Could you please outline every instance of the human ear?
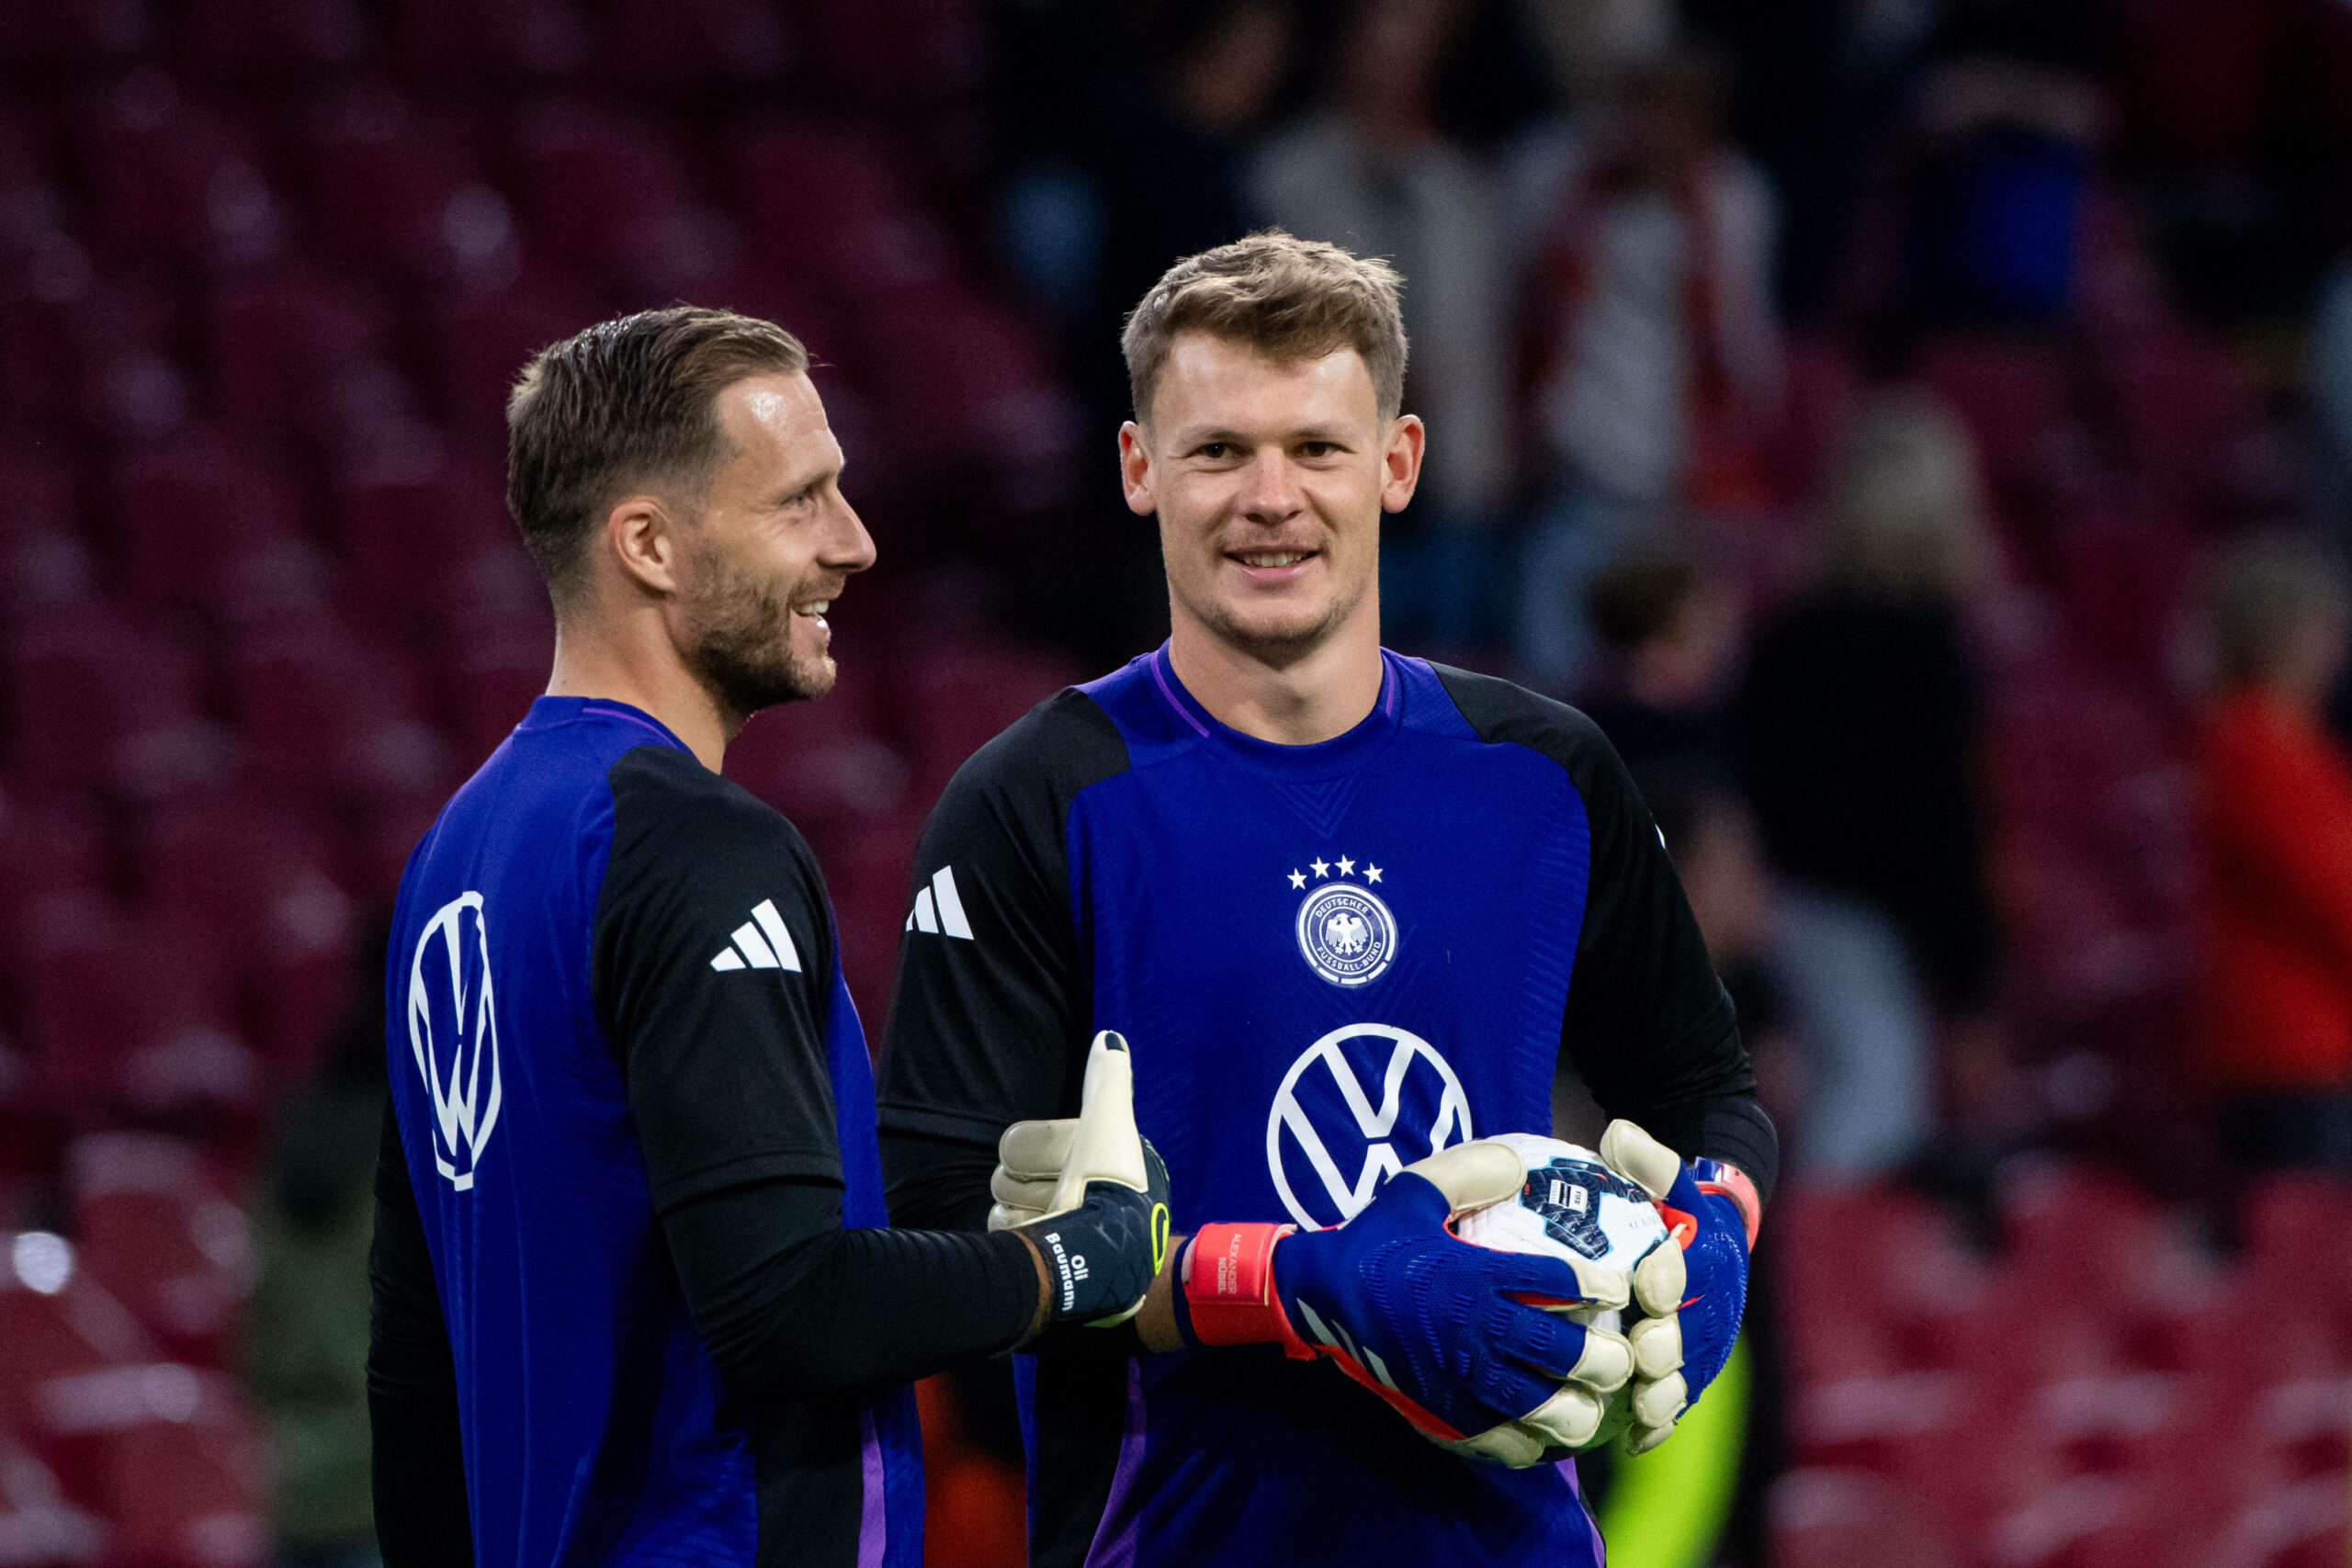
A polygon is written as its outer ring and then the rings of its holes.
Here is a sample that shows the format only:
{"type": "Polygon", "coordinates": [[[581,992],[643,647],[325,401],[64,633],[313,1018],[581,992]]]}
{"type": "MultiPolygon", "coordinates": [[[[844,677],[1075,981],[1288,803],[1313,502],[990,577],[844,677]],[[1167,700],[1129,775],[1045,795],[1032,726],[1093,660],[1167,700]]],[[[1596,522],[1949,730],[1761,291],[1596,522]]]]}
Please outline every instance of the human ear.
{"type": "Polygon", "coordinates": [[[645,592],[660,596],[674,595],[681,588],[680,538],[673,518],[657,497],[635,494],[617,502],[607,514],[603,537],[607,552],[626,578],[645,592]]]}
{"type": "Polygon", "coordinates": [[[1391,423],[1385,446],[1382,454],[1383,476],[1381,497],[1383,509],[1391,513],[1401,513],[1415,494],[1425,450],[1426,435],[1425,424],[1419,415],[1403,414],[1391,423]]]}
{"type": "Polygon", "coordinates": [[[1130,421],[1123,423],[1119,433],[1121,473],[1125,500],[1131,510],[1138,515],[1151,515],[1157,509],[1157,502],[1152,491],[1151,460],[1146,433],[1138,423],[1130,421]]]}

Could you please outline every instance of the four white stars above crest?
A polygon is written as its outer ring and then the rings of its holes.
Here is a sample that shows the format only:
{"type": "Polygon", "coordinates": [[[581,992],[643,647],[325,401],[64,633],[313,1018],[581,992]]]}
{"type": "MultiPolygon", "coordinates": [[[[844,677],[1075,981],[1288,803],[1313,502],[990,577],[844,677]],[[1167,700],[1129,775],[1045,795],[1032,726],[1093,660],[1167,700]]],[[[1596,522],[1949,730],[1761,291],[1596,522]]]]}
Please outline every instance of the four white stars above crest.
{"type": "MultiPolygon", "coordinates": [[[[1334,863],[1318,857],[1307,863],[1316,880],[1326,880],[1334,868],[1334,863]]],[[[1340,877],[1345,878],[1356,874],[1356,863],[1351,857],[1341,856],[1336,861],[1336,868],[1340,877]]],[[[1382,868],[1366,862],[1363,874],[1366,884],[1377,884],[1383,879],[1382,868]]],[[[1295,869],[1286,875],[1293,890],[1303,890],[1309,880],[1304,872],[1295,869]]]]}

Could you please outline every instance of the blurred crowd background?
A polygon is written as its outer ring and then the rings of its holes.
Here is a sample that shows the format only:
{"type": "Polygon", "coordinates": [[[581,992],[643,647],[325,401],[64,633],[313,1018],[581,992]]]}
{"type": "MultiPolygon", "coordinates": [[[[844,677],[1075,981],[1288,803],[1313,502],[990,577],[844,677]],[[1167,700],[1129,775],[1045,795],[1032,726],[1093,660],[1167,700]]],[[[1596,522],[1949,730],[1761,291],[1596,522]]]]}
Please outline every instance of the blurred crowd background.
{"type": "MultiPolygon", "coordinates": [[[[409,847],[544,682],[552,626],[502,505],[503,390],[531,350],[610,312],[684,299],[769,315],[805,338],[883,562],[837,608],[838,692],[752,724],[728,767],[808,832],[831,880],[854,990],[878,1037],[919,822],[959,761],[1034,701],[1166,635],[1155,538],[1114,485],[1120,316],[1171,259],[1271,223],[1391,258],[1401,269],[1430,470],[1384,546],[1386,640],[1580,702],[1634,768],[1740,1010],[1788,1160],[1759,1259],[1744,1478],[1721,1540],[1617,1560],[1846,1568],[2341,1568],[2352,1476],[2352,695],[2342,675],[2352,513],[2352,6],[2344,0],[6,0],[0,43],[0,1564],[368,1563],[365,1257],[383,1072],[382,919],[409,847]]],[[[934,1563],[1020,1562],[1019,1457],[999,1369],[926,1385],[934,1563]]],[[[1598,1131],[1572,1082],[1562,1125],[1598,1131]]]]}

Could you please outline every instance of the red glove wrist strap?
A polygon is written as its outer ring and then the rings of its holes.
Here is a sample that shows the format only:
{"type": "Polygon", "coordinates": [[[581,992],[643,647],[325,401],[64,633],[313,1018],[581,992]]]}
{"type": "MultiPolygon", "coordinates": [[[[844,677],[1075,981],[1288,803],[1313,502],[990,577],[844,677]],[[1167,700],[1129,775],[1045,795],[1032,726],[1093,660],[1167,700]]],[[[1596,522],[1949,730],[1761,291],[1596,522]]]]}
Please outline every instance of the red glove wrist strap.
{"type": "Polygon", "coordinates": [[[1311,1359],[1315,1352],[1297,1336],[1282,1306],[1274,1286],[1272,1258],[1275,1244],[1296,1227],[1268,1223],[1203,1224],[1189,1242],[1182,1265],[1181,1280],[1195,1339],[1213,1346],[1279,1342],[1293,1358],[1311,1359]]]}
{"type": "Polygon", "coordinates": [[[1751,1179],[1736,1167],[1717,1160],[1710,1177],[1696,1182],[1702,1191],[1713,1193],[1726,1198],[1741,1214],[1745,1226],[1747,1244],[1752,1251],[1760,1229],[1761,1198],[1751,1179]]]}

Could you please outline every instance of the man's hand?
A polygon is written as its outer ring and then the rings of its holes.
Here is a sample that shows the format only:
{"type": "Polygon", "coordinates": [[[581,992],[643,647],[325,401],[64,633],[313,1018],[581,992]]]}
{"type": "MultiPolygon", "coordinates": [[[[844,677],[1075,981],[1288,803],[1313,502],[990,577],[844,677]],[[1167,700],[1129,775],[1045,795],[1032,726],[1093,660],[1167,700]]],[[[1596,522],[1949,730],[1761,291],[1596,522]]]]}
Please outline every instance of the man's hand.
{"type": "Polygon", "coordinates": [[[1633,1295],[1644,1314],[1627,1334],[1634,1362],[1628,1447],[1637,1454],[1663,1443],[1682,1413],[1715,1378],[1732,1350],[1744,1308],[1750,1251],[1758,1218],[1757,1190],[1737,1168],[1707,1159],[1686,1167],[1672,1151],[1631,1122],[1618,1120],[1605,1130],[1599,1151],[1611,1170],[1642,1187],[1657,1203],[1679,1248],[1659,1248],[1635,1275],[1633,1295]]]}
{"type": "Polygon", "coordinates": [[[1569,1306],[1623,1307],[1630,1285],[1623,1272],[1565,1259],[1497,1251],[1461,1242],[1448,1228],[1452,1217],[1517,1193],[1526,1173],[1517,1152],[1501,1144],[1476,1143],[1442,1150],[1394,1177],[1365,1209],[1341,1226],[1307,1233],[1273,1225],[1207,1225],[1193,1238],[1181,1264],[1193,1335],[1205,1345],[1278,1340],[1293,1357],[1328,1356],[1433,1440],[1462,1452],[1519,1467],[1540,1462],[1548,1448],[1581,1448],[1600,1428],[1606,1394],[1623,1385],[1632,1371],[1632,1350],[1622,1337],[1558,1314],[1569,1306]]]}
{"type": "Polygon", "coordinates": [[[1012,1230],[1030,1243],[1044,1270],[1045,1294],[1037,1326],[1071,1322],[1103,1327],[1123,1322],[1137,1312],[1164,1259],[1170,1232],[1166,1169],[1136,1133],[1132,1102],[1132,1061],[1125,1038],[1107,1031],[1098,1034],[1090,1052],[1079,1118],[1061,1122],[1015,1123],[1000,1140],[1001,1165],[991,1183],[999,1200],[988,1221],[990,1230],[1012,1230]]]}

